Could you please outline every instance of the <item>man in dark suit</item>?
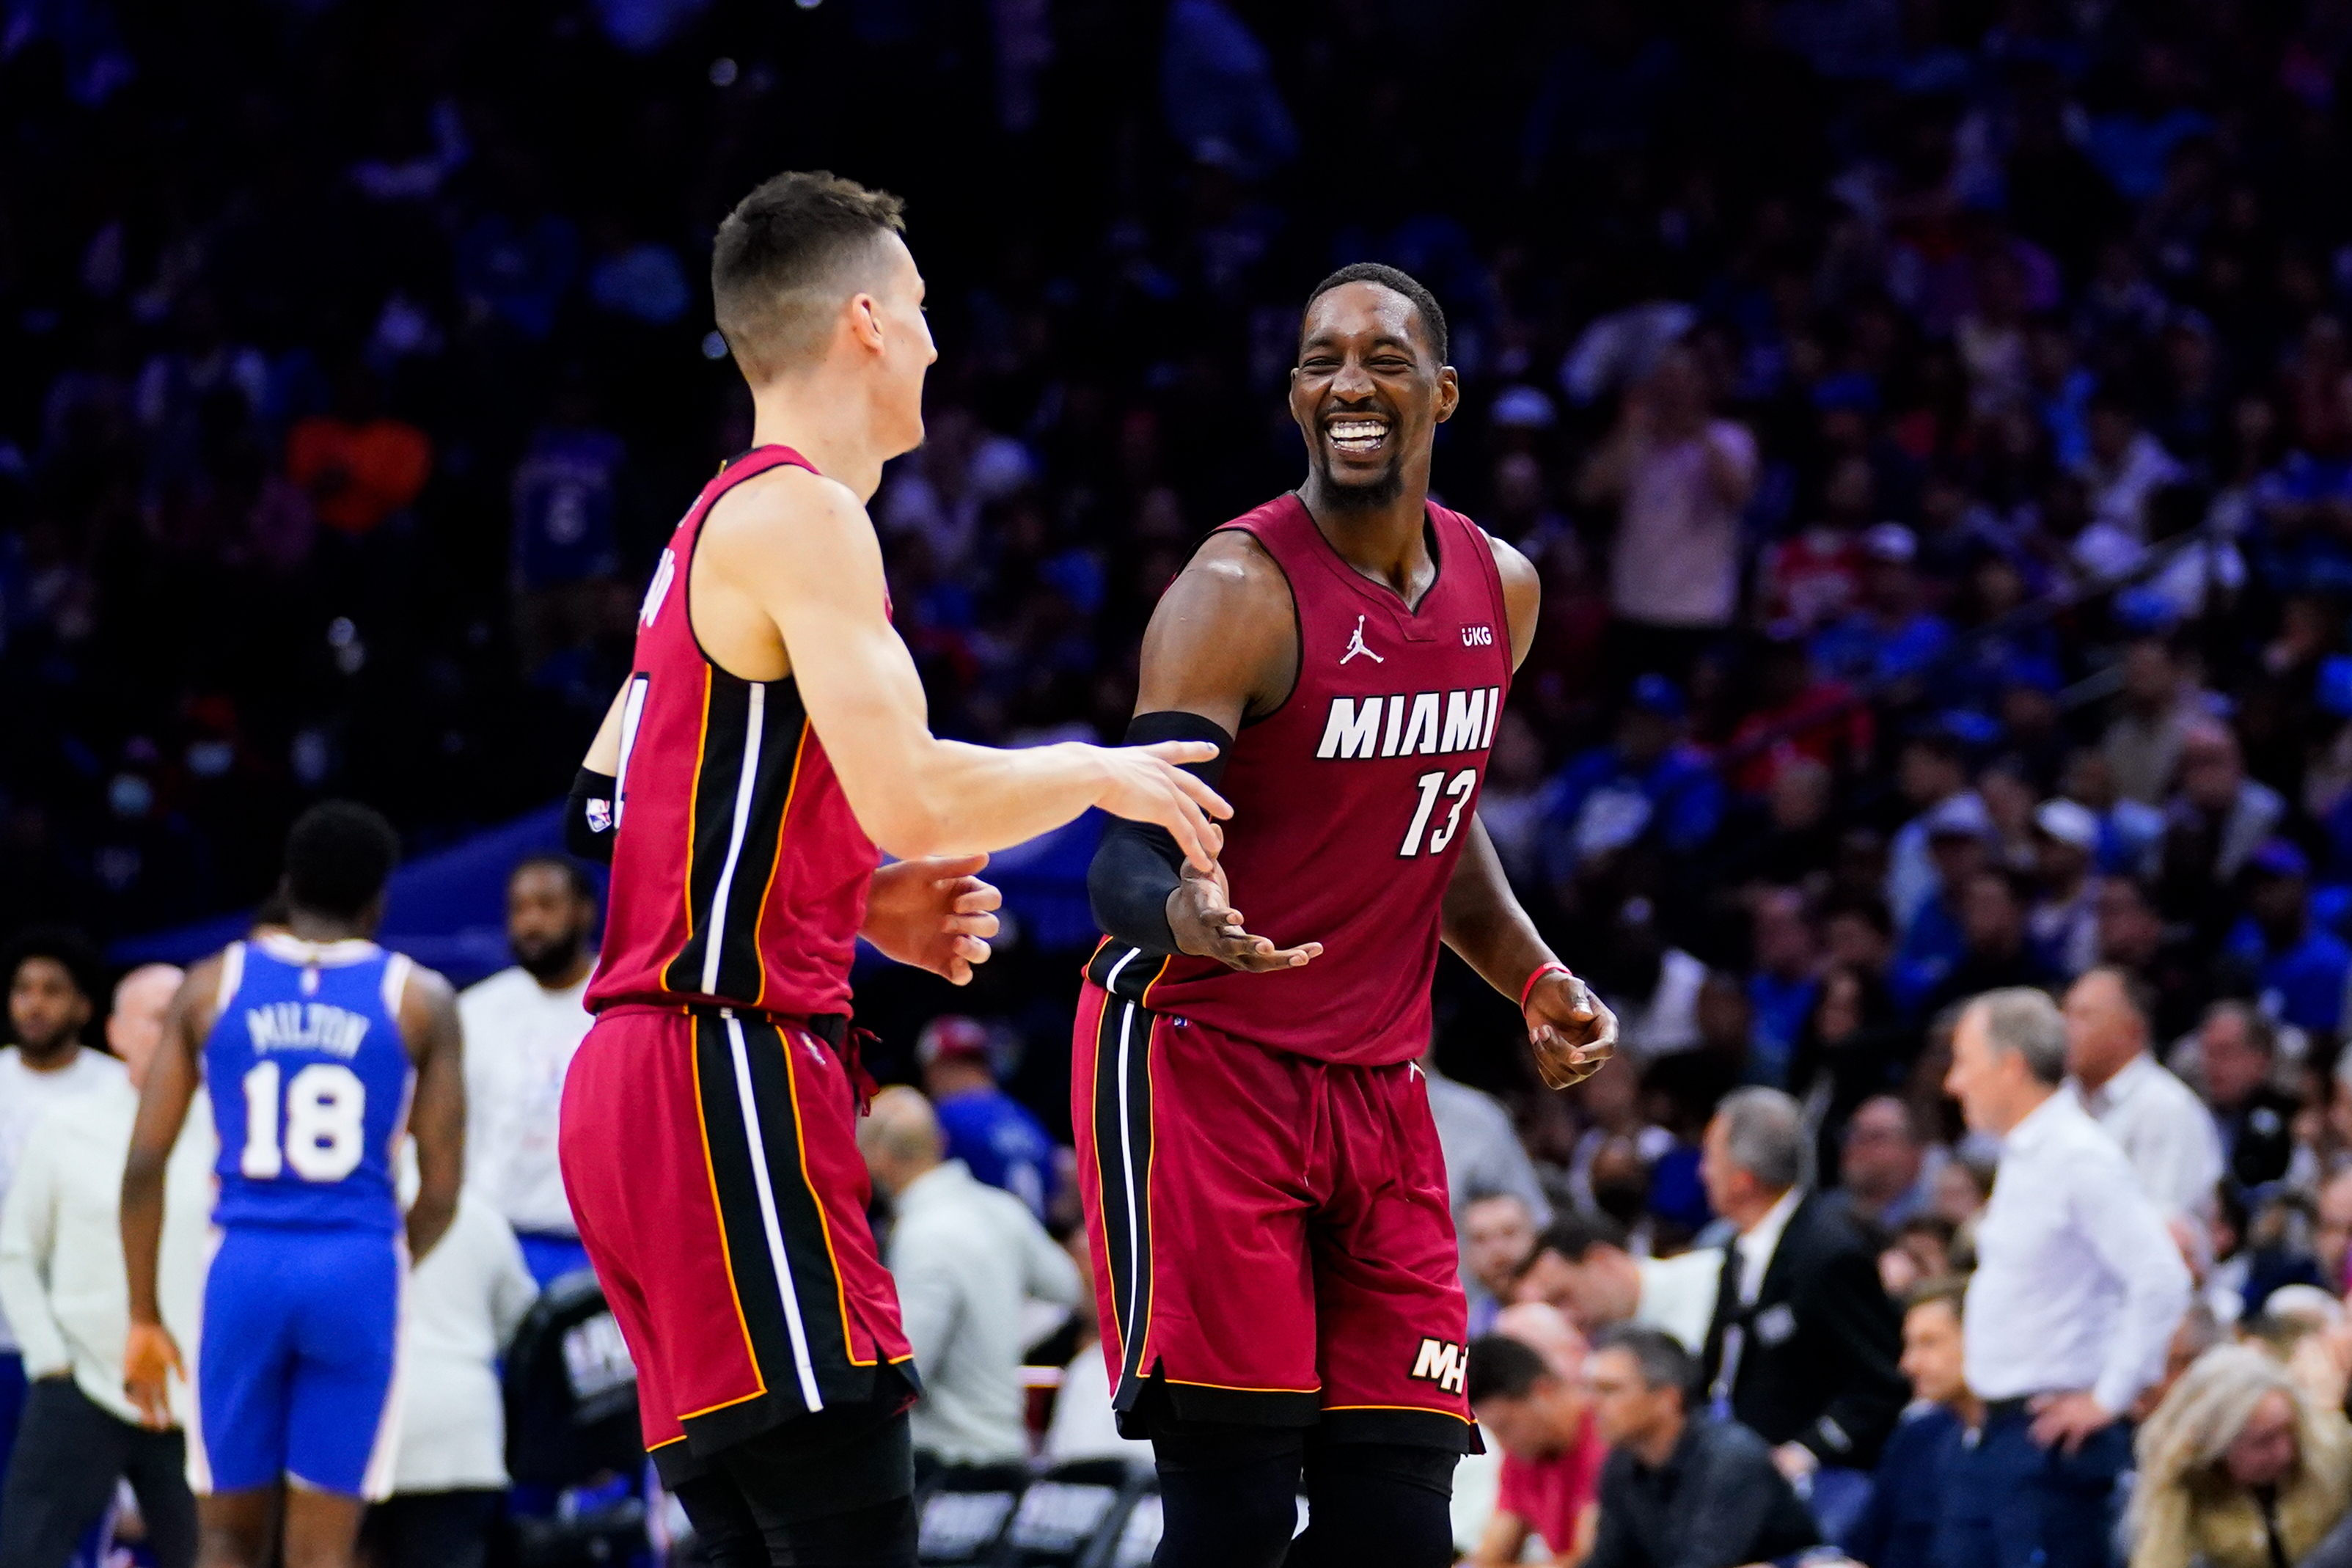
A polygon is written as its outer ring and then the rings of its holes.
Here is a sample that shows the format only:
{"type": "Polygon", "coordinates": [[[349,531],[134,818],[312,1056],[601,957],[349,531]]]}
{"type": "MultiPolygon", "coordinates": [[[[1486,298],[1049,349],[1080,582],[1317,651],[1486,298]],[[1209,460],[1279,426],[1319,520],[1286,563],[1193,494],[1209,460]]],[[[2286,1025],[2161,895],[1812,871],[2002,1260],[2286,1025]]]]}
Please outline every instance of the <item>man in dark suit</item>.
{"type": "Polygon", "coordinates": [[[1899,1365],[1902,1319],[1881,1284],[1873,1250],[1843,1208],[1801,1185],[1806,1135],[1798,1102],[1777,1090],[1751,1087],[1727,1096],[1708,1126],[1703,1145],[1702,1175],[1712,1207],[1739,1232],[1726,1250],[1725,1268],[1703,1362],[1712,1407],[1751,1428],[1771,1444],[1780,1470],[1811,1492],[1816,1511],[1831,1531],[1867,1497],[1865,1476],[1909,1396],[1899,1365]]]}
{"type": "Polygon", "coordinates": [[[1597,1336],[1584,1374],[1595,1429],[1612,1448],[1599,1479],[1599,1524],[1583,1568],[1710,1568],[1790,1561],[1820,1543],[1824,1534],[1776,1468],[1762,1440],[1744,1427],[1689,1408],[1692,1360],[1679,1343],[1660,1331],[1618,1323],[1597,1336]]]}

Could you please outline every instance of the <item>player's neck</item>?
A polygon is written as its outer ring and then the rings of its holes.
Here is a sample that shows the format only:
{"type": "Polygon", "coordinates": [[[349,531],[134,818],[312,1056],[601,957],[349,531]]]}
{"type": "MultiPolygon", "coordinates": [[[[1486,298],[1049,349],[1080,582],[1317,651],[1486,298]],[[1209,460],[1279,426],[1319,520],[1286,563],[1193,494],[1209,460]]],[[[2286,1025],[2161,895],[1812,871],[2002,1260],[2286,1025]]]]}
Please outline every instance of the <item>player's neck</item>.
{"type": "Polygon", "coordinates": [[[1429,586],[1436,570],[1426,539],[1427,488],[1424,475],[1419,484],[1409,479],[1394,499],[1372,507],[1334,501],[1332,491],[1319,474],[1311,471],[1297,493],[1320,531],[1342,559],[1362,574],[1387,586],[1410,602],[1429,586]]]}
{"type": "Polygon", "coordinates": [[[849,488],[863,502],[869,501],[879,485],[882,468],[888,455],[871,434],[871,419],[858,393],[813,376],[778,380],[754,391],[754,445],[782,445],[794,449],[826,477],[849,488]]]}
{"type": "Polygon", "coordinates": [[[296,940],[315,945],[322,945],[348,940],[366,940],[371,933],[362,923],[297,910],[290,913],[285,928],[296,940]]]}

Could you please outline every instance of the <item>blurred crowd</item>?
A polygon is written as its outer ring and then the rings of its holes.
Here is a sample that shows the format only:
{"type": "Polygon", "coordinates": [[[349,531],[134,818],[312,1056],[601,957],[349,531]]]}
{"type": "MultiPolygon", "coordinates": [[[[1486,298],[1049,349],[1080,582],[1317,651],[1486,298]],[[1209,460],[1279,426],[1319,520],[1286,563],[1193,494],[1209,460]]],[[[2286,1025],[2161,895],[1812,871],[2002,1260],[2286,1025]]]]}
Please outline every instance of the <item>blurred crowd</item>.
{"type": "MultiPolygon", "coordinates": [[[[1808,1532],[1883,1564],[2001,1554],[1968,1498],[2013,1494],[2019,1473],[1937,1481],[1951,1447],[2079,1460],[2074,1491],[2042,1510],[2150,1567],[2201,1557],[2285,1568],[2318,1548],[2352,1491],[2342,1426],[2342,1294],[2352,1244],[2352,8],[2336,0],[563,0],[394,9],[310,0],[205,6],[17,4],[0,37],[0,929],[66,921],[101,940],[246,905],[265,893],[291,812],[331,790],[378,801],[423,847],[557,795],[625,668],[635,600],[673,515],[750,426],[700,280],[715,219],[759,178],[823,165],[904,193],[941,346],[921,450],[893,465],[872,508],[938,729],[995,742],[1118,736],[1133,694],[1135,644],[1157,593],[1204,531],[1303,471],[1280,396],[1303,289],[1332,265],[1377,258],[1405,267],[1445,304],[1465,392],[1434,469],[1439,494],[1538,563],[1545,619],[1497,732],[1480,810],[1552,945],[1612,1002],[1624,1059],[1565,1097],[1548,1095],[1507,1002],[1449,963],[1440,977],[1432,1092],[1446,1131],[1479,1342],[1468,1374],[1517,1468],[1492,1533],[1465,1473],[1465,1547],[1713,1567],[1724,1545],[1640,1540],[1619,1519],[1672,1522],[1659,1489],[1678,1443],[1749,1477],[1750,1557],[1808,1532]],[[2118,1263],[2095,1303],[2037,1297],[2023,1218],[1986,1247],[1997,1163],[2090,1149],[2098,1201],[2165,1231],[2182,1274],[2118,1263]],[[1959,1352],[1972,1335],[2053,1359],[2041,1386],[1988,1386],[1959,1352]],[[1775,1298],[1770,1259],[1817,1247],[1835,1298],[1775,1298]],[[2112,1311],[2113,1362],[2030,1325],[2112,1311]],[[1839,1378],[1767,1375],[1789,1344],[1839,1378]]],[[[1062,1228],[1071,956],[1013,934],[947,1021],[920,980],[866,990],[902,1079],[939,1076],[985,1096],[984,1132],[948,1084],[874,1123],[877,1181],[908,1210],[894,1264],[919,1268],[915,1237],[976,1234],[973,1195],[929,1173],[961,1167],[1062,1228]]],[[[475,1047],[502,1105],[560,1083],[569,1013],[509,980],[475,1047]]],[[[1082,1301],[1065,1267],[1010,1245],[986,1250],[997,1294],[1082,1301]]],[[[508,1211],[536,1266],[560,1264],[565,1214],[542,1187],[508,1211]]],[[[985,1369],[939,1430],[990,1429],[1011,1409],[985,1369]]]]}

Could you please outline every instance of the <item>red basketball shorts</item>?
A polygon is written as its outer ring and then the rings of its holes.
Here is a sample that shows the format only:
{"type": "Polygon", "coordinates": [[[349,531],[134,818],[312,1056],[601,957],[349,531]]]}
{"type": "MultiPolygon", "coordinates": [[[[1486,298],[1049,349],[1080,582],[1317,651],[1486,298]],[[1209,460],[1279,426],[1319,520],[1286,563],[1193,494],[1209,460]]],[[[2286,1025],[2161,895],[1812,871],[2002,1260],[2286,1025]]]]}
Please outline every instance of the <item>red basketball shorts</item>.
{"type": "Polygon", "coordinates": [[[1131,1436],[1148,1436],[1135,1413],[1148,1388],[1179,1419],[1322,1426],[1333,1439],[1424,1444],[1469,1452],[1477,1447],[1465,1394],[1466,1314],[1442,1152],[1417,1066],[1341,1066],[1266,1048],[1181,1017],[1158,1015],[1087,984],[1076,1022],[1073,1112],[1106,1356],[1116,1370],[1115,1405],[1131,1436]]]}
{"type": "Polygon", "coordinates": [[[799,1023],[726,1011],[619,1005],[601,1013],[575,1056],[563,1089],[559,1153],[567,1193],[583,1244],[635,1364],[645,1441],[658,1461],[705,1456],[801,1415],[875,1396],[877,1368],[910,1361],[892,1280],[880,1263],[866,1216],[870,1178],[856,1144],[856,1089],[841,1053],[799,1023]]]}

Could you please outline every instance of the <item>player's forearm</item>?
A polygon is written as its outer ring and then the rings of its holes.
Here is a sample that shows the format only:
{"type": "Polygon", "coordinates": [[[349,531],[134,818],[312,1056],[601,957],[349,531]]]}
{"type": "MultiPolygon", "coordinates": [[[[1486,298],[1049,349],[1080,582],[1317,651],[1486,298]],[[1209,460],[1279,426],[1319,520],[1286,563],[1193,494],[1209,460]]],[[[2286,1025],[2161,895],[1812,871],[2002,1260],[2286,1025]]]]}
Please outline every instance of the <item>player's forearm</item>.
{"type": "Polygon", "coordinates": [[[405,1215],[406,1239],[412,1265],[422,1260],[445,1236],[454,1219],[456,1197],[454,1190],[446,1194],[427,1194],[421,1193],[405,1215]]]}
{"type": "Polygon", "coordinates": [[[1482,824],[1474,824],[1443,900],[1440,933],[1445,944],[1497,992],[1517,1001],[1529,976],[1545,964],[1559,962],[1517,900],[1482,824]]]}
{"type": "Polygon", "coordinates": [[[1015,751],[1001,751],[933,738],[921,746],[896,786],[876,805],[876,821],[866,826],[877,843],[891,854],[906,858],[992,851],[1017,844],[1067,823],[1086,811],[1104,791],[1108,780],[1099,748],[1074,742],[1015,751]]]}
{"type": "Polygon", "coordinates": [[[163,1163],[134,1147],[124,1171],[120,1208],[120,1227],[124,1255],[131,1321],[139,1324],[160,1323],[157,1279],[163,1203],[163,1163]]]}

